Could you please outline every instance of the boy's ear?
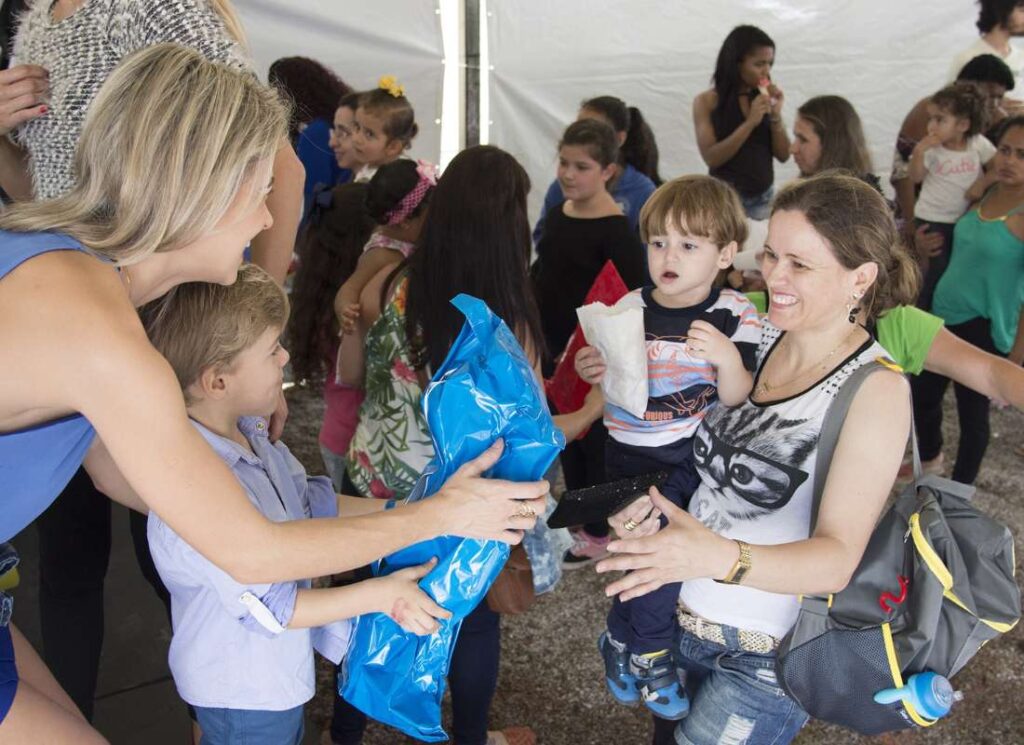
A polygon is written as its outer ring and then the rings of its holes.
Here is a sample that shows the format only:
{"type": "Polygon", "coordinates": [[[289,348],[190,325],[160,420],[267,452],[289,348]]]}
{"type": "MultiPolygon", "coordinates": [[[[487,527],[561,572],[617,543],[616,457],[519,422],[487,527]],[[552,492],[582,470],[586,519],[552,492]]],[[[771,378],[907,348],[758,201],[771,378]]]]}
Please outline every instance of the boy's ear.
{"type": "Polygon", "coordinates": [[[227,394],[227,381],[225,375],[226,370],[221,366],[215,365],[203,369],[197,381],[192,385],[198,388],[202,397],[215,400],[220,400],[227,394]]]}
{"type": "Polygon", "coordinates": [[[732,265],[736,254],[738,251],[738,245],[736,241],[731,241],[720,249],[718,264],[719,269],[725,269],[732,265]]]}

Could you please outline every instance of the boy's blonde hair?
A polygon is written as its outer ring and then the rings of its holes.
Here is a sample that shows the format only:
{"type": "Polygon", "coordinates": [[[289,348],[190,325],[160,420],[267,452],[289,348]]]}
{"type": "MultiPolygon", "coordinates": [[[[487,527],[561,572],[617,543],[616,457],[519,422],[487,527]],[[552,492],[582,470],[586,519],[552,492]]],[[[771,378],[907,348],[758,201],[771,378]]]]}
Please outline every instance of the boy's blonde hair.
{"type": "Polygon", "coordinates": [[[748,235],[747,220],[738,195],[732,187],[717,178],[703,175],[687,175],[669,181],[658,187],[640,210],[639,227],[642,240],[646,244],[652,235],[663,235],[670,225],[678,230],[709,239],[721,248],[734,241],[740,249],[748,235]]]}
{"type": "Polygon", "coordinates": [[[150,341],[172,366],[186,398],[186,403],[192,404],[187,389],[200,378],[203,371],[212,367],[229,368],[240,353],[252,346],[268,328],[285,328],[289,312],[289,306],[286,294],[267,272],[252,263],[241,266],[236,283],[229,285],[195,282],[178,285],[161,298],[141,307],[139,313],[150,341]]]}
{"type": "Polygon", "coordinates": [[[198,51],[166,42],[127,55],[103,84],[89,108],[75,154],[76,186],[67,194],[49,201],[15,203],[0,219],[0,228],[21,232],[50,231],[69,234],[97,254],[121,265],[133,264],[158,251],[169,251],[196,241],[213,230],[244,185],[255,182],[251,197],[253,204],[264,195],[262,187],[271,176],[272,161],[287,132],[288,109],[276,91],[249,74],[205,59],[198,51]]]}

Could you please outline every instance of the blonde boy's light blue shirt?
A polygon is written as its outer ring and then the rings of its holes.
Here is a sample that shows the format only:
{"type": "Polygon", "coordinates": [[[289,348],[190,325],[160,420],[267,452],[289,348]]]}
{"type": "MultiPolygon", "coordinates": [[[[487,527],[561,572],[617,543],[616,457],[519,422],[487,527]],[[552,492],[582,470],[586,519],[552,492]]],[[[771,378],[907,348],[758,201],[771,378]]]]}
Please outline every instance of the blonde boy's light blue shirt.
{"type": "MultiPolygon", "coordinates": [[[[193,706],[281,711],[305,704],[315,693],[313,648],[336,663],[344,656],[351,632],[351,621],[341,621],[316,629],[287,629],[298,589],[310,587],[310,580],[269,584],[241,584],[200,554],[153,513],[149,513],[148,536],[154,562],[171,596],[173,632],[168,661],[180,696],[193,706]]],[[[256,509],[274,522],[337,516],[337,500],[329,478],[309,476],[283,443],[270,443],[266,422],[257,416],[239,419],[239,428],[252,447],[252,452],[193,421],[194,426],[236,475],[256,509]]]]}

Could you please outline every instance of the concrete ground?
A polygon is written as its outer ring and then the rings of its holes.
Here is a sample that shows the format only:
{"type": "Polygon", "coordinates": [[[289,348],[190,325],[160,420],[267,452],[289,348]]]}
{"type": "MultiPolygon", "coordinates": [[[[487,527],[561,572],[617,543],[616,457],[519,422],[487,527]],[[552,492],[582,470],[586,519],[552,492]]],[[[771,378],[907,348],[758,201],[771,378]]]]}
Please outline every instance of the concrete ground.
{"type": "MultiPolygon", "coordinates": [[[[541,598],[526,615],[504,619],[501,678],[491,717],[493,726],[530,725],[544,745],[577,745],[649,742],[650,722],[642,711],[617,705],[603,688],[601,664],[593,643],[602,628],[607,607],[602,590],[605,581],[588,568],[568,573],[554,594],[541,598]]],[[[114,547],[107,579],[106,638],[98,688],[95,726],[115,744],[185,745],[189,722],[176,694],[165,663],[169,632],[163,609],[137,569],[128,533],[127,514],[115,509],[114,547]]],[[[953,683],[966,695],[946,720],[928,732],[902,734],[894,738],[861,738],[834,727],[812,723],[798,736],[798,745],[893,743],[904,745],[1024,745],[1024,631],[1019,628],[986,646],[953,683]]],[[[993,411],[993,437],[978,484],[977,505],[1007,524],[1016,536],[1019,579],[1024,546],[1024,473],[1024,413],[1009,411],[993,411]]],[[[318,395],[297,387],[288,392],[292,412],[284,440],[311,472],[323,472],[315,437],[322,413],[318,395]]],[[[22,582],[16,593],[16,622],[38,649],[39,643],[37,591],[37,537],[31,528],[14,541],[22,555],[22,582]]],[[[307,744],[318,742],[320,729],[329,717],[332,686],[329,669],[322,666],[317,696],[307,710],[307,744]]],[[[413,741],[373,724],[364,741],[369,745],[391,745],[413,741]]],[[[956,442],[955,419],[947,402],[947,442],[956,442]]]]}

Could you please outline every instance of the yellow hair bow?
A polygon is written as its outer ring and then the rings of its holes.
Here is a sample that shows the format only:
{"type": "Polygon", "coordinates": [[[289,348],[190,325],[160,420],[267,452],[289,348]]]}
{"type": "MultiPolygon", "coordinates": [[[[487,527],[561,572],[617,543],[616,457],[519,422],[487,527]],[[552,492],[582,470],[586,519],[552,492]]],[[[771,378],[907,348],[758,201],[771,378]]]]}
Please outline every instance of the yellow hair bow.
{"type": "Polygon", "coordinates": [[[378,87],[386,91],[392,96],[396,98],[404,96],[404,86],[400,85],[395,77],[390,75],[381,76],[378,82],[378,87]]]}

